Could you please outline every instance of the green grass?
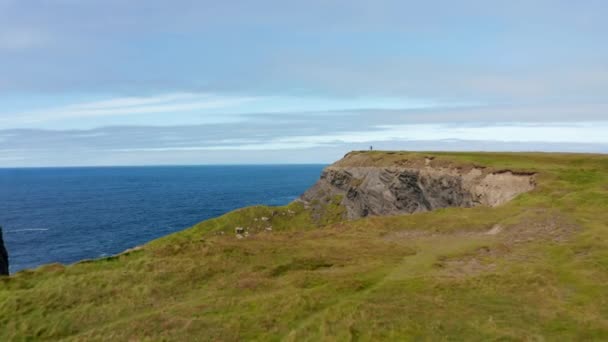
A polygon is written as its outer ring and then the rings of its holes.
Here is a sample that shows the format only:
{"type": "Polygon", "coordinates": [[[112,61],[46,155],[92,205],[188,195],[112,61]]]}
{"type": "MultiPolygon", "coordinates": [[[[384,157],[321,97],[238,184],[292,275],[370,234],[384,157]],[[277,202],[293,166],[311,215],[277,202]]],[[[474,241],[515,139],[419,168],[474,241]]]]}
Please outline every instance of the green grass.
{"type": "Polygon", "coordinates": [[[300,203],[274,208],[259,206],[241,209],[152,242],[128,254],[66,266],[54,264],[0,278],[0,341],[25,340],[310,340],[608,340],[608,156],[597,155],[530,153],[415,153],[355,152],[356,158],[341,163],[386,167],[405,162],[418,163],[433,155],[433,163],[452,163],[537,172],[537,188],[500,207],[451,208],[405,216],[369,218],[343,222],[339,197],[320,204],[323,213],[316,217],[300,203]],[[239,240],[235,235],[235,227],[247,228],[248,236],[239,240]],[[496,224],[502,228],[497,235],[486,234],[496,224]]]}

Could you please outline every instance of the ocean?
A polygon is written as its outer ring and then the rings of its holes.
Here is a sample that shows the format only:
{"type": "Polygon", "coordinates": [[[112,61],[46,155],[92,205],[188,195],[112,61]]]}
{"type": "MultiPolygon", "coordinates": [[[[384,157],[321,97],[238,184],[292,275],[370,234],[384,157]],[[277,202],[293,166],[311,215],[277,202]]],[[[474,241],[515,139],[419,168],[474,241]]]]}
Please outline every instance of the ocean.
{"type": "Polygon", "coordinates": [[[284,205],[295,199],[318,179],[324,165],[277,165],[249,166],[183,166],[125,167],[46,168],[0,169],[0,224],[4,229],[4,240],[9,253],[11,273],[53,262],[68,264],[84,259],[97,258],[112,255],[162,236],[184,229],[203,220],[215,217],[235,209],[256,204],[273,205],[284,205]]]}

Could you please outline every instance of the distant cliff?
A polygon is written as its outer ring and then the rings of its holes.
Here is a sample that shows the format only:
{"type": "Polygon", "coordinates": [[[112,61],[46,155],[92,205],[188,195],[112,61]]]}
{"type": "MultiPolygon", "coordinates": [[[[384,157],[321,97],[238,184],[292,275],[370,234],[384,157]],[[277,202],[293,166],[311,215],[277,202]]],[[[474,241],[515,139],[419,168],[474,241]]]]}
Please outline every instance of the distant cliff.
{"type": "Polygon", "coordinates": [[[8,275],[9,273],[9,265],[8,254],[6,249],[4,245],[2,227],[0,227],[0,275],[8,275]]]}
{"type": "Polygon", "coordinates": [[[324,170],[319,181],[299,199],[314,209],[323,207],[324,203],[339,201],[346,209],[346,218],[353,219],[369,216],[381,216],[414,213],[449,207],[471,207],[479,205],[494,206],[507,202],[522,193],[532,190],[535,185],[534,175],[530,173],[516,173],[509,170],[499,170],[468,164],[460,164],[430,157],[385,153],[351,152],[342,159],[324,170]]]}

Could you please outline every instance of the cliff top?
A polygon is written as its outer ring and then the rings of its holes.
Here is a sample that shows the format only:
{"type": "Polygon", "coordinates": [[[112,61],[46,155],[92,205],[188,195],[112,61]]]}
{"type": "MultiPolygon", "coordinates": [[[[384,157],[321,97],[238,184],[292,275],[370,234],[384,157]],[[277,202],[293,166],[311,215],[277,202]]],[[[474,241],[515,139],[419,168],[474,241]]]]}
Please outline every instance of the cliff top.
{"type": "Polygon", "coordinates": [[[332,167],[407,167],[418,168],[426,166],[441,167],[462,167],[467,168],[476,167],[495,167],[501,169],[506,169],[511,167],[521,169],[536,169],[539,165],[575,163],[581,159],[592,161],[605,161],[608,156],[603,154],[559,153],[530,152],[435,152],[388,151],[374,150],[376,151],[353,151],[348,153],[341,159],[330,165],[332,167]]]}

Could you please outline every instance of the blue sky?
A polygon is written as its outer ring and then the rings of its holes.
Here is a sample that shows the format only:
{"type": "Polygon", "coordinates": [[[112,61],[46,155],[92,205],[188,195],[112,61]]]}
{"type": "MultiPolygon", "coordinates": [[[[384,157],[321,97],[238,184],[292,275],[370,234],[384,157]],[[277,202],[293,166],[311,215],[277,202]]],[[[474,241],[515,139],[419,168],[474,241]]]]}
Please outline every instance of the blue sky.
{"type": "Polygon", "coordinates": [[[331,162],[351,150],[373,146],[386,149],[608,152],[608,20],[608,4],[604,1],[378,1],[272,1],[40,0],[36,1],[0,0],[0,167],[33,166],[331,162]]]}

